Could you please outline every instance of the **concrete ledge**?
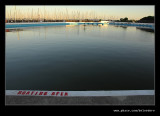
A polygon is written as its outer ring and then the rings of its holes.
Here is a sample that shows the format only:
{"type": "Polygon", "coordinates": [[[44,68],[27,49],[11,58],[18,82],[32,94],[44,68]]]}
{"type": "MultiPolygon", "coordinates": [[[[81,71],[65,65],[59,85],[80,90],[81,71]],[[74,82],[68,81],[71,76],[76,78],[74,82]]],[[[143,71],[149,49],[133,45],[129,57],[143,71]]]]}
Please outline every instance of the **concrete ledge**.
{"type": "Polygon", "coordinates": [[[65,97],[47,96],[13,96],[7,95],[5,101],[6,101],[5,104],[8,105],[153,105],[155,104],[154,95],[150,95],[126,96],[105,96],[98,97],[100,96],[92,97],[65,97]]]}

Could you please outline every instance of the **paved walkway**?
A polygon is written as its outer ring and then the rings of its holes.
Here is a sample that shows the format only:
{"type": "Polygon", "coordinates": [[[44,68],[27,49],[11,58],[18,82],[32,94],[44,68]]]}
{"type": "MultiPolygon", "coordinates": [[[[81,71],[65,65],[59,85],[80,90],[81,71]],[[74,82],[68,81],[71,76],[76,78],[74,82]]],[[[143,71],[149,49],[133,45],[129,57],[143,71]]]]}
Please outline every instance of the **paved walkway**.
{"type": "Polygon", "coordinates": [[[46,96],[11,96],[7,95],[6,98],[6,105],[154,105],[155,100],[153,95],[147,95],[129,96],[115,96],[97,97],[64,97],[46,96]]]}

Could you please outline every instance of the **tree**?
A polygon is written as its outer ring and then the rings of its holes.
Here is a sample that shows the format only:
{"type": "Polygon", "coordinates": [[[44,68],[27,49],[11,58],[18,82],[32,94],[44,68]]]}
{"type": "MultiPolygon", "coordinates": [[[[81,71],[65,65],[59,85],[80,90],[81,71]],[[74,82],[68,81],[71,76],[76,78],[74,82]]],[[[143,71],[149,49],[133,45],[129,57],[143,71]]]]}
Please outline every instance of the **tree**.
{"type": "Polygon", "coordinates": [[[120,21],[123,22],[127,22],[128,20],[128,18],[126,17],[124,18],[120,18],[120,21]]]}
{"type": "Polygon", "coordinates": [[[123,20],[123,18],[120,18],[121,23],[123,20]]]}
{"type": "Polygon", "coordinates": [[[126,23],[128,20],[128,18],[126,17],[123,19],[126,23]]]}
{"type": "Polygon", "coordinates": [[[149,16],[141,18],[138,22],[143,23],[154,23],[154,16],[149,16]]]}

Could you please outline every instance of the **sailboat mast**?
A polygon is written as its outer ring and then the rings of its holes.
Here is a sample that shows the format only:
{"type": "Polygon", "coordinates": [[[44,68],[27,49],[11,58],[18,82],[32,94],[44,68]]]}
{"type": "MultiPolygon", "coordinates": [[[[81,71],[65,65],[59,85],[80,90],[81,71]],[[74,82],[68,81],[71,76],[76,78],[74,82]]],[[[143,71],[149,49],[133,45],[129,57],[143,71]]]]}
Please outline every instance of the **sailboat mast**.
{"type": "Polygon", "coordinates": [[[31,19],[33,23],[33,7],[32,9],[32,12],[31,19]]]}
{"type": "Polygon", "coordinates": [[[15,24],[16,22],[16,7],[15,5],[15,10],[14,14],[15,24]]]}
{"type": "Polygon", "coordinates": [[[44,22],[45,20],[45,5],[44,7],[44,22]]]}
{"type": "Polygon", "coordinates": [[[38,9],[38,13],[37,22],[39,22],[39,7],[38,9]]]}
{"type": "Polygon", "coordinates": [[[11,21],[11,9],[10,11],[10,23],[11,21]]]}

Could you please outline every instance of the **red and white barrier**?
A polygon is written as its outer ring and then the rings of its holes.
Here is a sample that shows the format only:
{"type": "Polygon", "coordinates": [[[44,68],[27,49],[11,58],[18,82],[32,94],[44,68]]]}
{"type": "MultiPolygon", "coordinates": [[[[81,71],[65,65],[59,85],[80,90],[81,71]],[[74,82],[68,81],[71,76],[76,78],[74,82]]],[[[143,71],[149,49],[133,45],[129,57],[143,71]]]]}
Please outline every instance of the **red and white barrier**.
{"type": "Polygon", "coordinates": [[[48,91],[26,90],[6,90],[6,95],[21,96],[125,96],[140,95],[155,95],[154,92],[156,91],[152,90],[125,90],[109,91],[48,91]]]}

